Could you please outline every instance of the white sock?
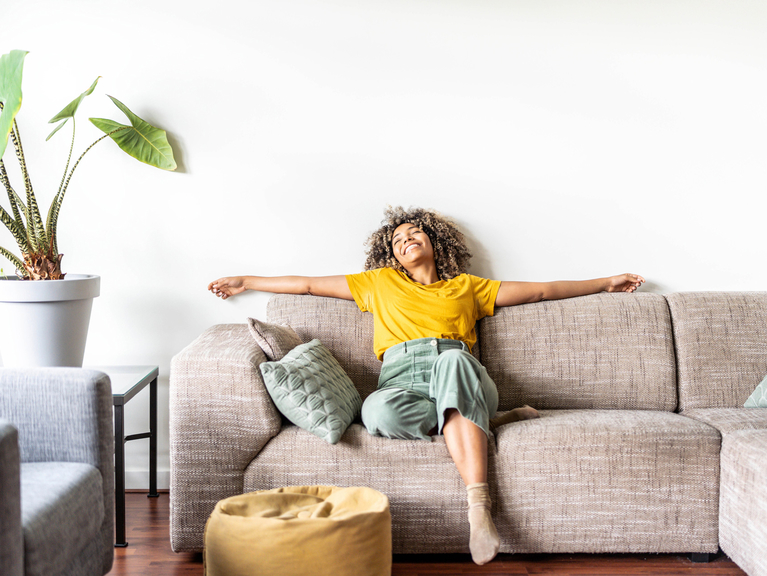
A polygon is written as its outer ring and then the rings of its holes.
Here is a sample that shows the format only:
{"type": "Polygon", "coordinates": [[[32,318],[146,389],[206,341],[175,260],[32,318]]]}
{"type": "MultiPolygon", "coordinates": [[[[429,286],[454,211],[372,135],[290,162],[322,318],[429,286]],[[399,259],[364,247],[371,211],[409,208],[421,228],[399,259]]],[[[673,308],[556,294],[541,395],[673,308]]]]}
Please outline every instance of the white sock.
{"type": "Polygon", "coordinates": [[[500,540],[491,516],[491,502],[488,483],[476,483],[467,486],[467,492],[469,508],[470,536],[470,549],[473,561],[478,565],[482,565],[491,561],[497,555],[500,545],[500,540]]]}

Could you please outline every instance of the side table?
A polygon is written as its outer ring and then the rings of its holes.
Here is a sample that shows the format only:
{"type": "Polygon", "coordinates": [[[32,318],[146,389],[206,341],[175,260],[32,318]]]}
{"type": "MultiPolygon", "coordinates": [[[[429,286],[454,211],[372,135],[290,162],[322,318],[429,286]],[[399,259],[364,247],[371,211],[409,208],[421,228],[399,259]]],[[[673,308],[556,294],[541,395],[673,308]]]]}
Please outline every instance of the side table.
{"type": "Polygon", "coordinates": [[[149,497],[159,497],[157,490],[157,382],[159,371],[158,366],[88,366],[90,368],[104,372],[110,377],[112,386],[114,413],[115,459],[115,485],[116,547],[128,547],[126,539],[125,512],[125,442],[149,438],[149,497]],[[147,385],[149,384],[150,397],[149,432],[125,436],[124,427],[124,405],[147,385]]]}

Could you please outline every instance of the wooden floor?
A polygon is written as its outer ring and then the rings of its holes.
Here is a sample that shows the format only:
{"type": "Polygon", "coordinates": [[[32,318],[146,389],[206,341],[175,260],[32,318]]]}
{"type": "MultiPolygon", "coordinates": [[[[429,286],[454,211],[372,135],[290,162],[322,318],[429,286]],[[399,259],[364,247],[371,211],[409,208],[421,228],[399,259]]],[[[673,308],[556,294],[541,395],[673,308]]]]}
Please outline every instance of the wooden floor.
{"type": "MultiPolygon", "coordinates": [[[[745,576],[744,572],[725,556],[721,554],[709,563],[693,563],[683,555],[500,555],[492,562],[484,566],[475,566],[468,555],[444,555],[399,555],[394,558],[392,576],[440,576],[478,574],[489,576],[514,575],[665,575],[688,574],[698,576],[745,576]]],[[[110,574],[114,576],[146,576],[203,575],[202,555],[188,553],[176,554],[170,549],[169,534],[169,502],[167,493],[162,493],[159,498],[147,498],[146,493],[128,493],[126,499],[127,529],[128,548],[115,548],[114,566],[110,574]]]]}

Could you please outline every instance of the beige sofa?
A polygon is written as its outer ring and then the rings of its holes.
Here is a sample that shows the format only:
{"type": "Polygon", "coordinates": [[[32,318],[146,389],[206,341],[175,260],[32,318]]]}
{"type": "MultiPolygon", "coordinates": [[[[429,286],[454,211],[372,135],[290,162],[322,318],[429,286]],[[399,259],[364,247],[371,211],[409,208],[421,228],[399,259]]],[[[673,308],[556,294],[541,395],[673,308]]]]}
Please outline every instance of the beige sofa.
{"type": "MultiPolygon", "coordinates": [[[[767,409],[740,408],[767,371],[767,293],[681,293],[665,296],[642,292],[634,294],[606,294],[504,308],[479,323],[476,353],[498,386],[501,412],[527,403],[541,410],[541,419],[503,425],[488,441],[489,481],[493,491],[494,517],[501,539],[501,552],[539,553],[676,552],[708,555],[722,549],[751,574],[766,574],[767,508],[758,476],[767,439],[767,409]],[[744,522],[751,528],[748,537],[742,534],[744,522]],[[739,456],[754,453],[754,463],[739,456]]],[[[468,552],[469,531],[464,487],[440,436],[431,442],[394,440],[370,436],[360,423],[354,423],[335,446],[281,419],[264,386],[257,366],[266,359],[244,323],[211,327],[173,359],[171,374],[171,542],[175,551],[201,551],[205,521],[218,500],[235,494],[283,486],[320,484],[373,487],[391,498],[394,553],[468,552]]],[[[361,313],[353,302],[307,296],[278,296],[269,300],[267,321],[290,324],[305,341],[317,337],[328,347],[353,380],[363,399],[375,389],[380,363],[373,355],[373,316],[361,313]]]]}

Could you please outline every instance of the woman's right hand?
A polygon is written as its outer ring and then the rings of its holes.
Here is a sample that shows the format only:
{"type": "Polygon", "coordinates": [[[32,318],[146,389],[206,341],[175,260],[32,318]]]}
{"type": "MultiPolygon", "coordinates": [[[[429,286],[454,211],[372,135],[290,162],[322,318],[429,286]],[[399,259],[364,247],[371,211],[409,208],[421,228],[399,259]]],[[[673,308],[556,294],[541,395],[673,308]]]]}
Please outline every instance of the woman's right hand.
{"type": "Polygon", "coordinates": [[[225,300],[229,297],[242,293],[247,289],[245,286],[245,277],[239,276],[233,277],[224,277],[212,282],[208,286],[208,290],[212,292],[215,295],[225,300]]]}

